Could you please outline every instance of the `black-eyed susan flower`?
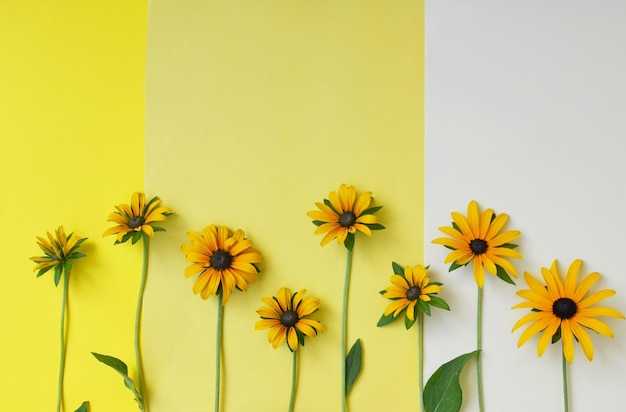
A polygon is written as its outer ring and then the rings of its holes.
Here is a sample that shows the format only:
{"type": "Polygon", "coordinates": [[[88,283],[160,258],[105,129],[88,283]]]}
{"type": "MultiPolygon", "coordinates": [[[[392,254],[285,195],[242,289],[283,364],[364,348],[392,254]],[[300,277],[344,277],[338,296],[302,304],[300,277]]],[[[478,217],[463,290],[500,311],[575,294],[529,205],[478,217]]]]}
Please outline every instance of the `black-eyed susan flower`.
{"type": "Polygon", "coordinates": [[[383,225],[379,224],[375,213],[383,206],[370,207],[372,196],[372,192],[364,192],[357,196],[356,188],[342,184],[337,191],[331,191],[328,196],[323,202],[316,202],[317,210],[307,212],[308,215],[318,227],[314,234],[325,234],[321,242],[322,247],[336,238],[339,244],[344,244],[350,251],[354,242],[354,236],[357,230],[371,237],[371,230],[385,229],[383,225]]]}
{"type": "Polygon", "coordinates": [[[131,201],[130,205],[126,204],[115,205],[116,211],[110,214],[107,220],[118,224],[104,232],[103,236],[114,235],[118,235],[115,244],[127,242],[130,238],[134,244],[145,234],[151,238],[156,231],[164,231],[166,230],[153,224],[156,222],[165,221],[168,215],[173,213],[169,207],[161,206],[161,200],[156,196],[146,203],[146,194],[139,192],[134,192],[131,197],[131,201]]]}
{"type": "Polygon", "coordinates": [[[500,233],[508,219],[508,215],[503,213],[495,215],[493,209],[487,209],[479,213],[477,202],[471,201],[468,206],[467,218],[458,212],[452,212],[453,223],[451,227],[445,226],[438,229],[452,238],[435,238],[432,243],[443,245],[452,250],[445,259],[445,263],[452,263],[450,271],[465,265],[472,261],[475,280],[478,286],[482,288],[484,283],[485,269],[490,273],[508,282],[513,283],[509,276],[517,277],[517,273],[514,267],[506,258],[522,258],[521,254],[513,249],[518,246],[510,243],[521,235],[519,230],[513,230],[500,233]]]}
{"type": "Polygon", "coordinates": [[[246,291],[249,283],[254,285],[259,271],[256,264],[263,262],[260,254],[253,246],[253,242],[245,238],[245,233],[239,229],[232,233],[229,228],[222,226],[209,225],[200,233],[192,231],[186,233],[192,244],[182,244],[181,249],[186,256],[187,262],[193,263],[185,269],[185,276],[190,277],[199,274],[193,286],[193,294],[199,294],[204,299],[208,299],[210,295],[223,294],[223,304],[227,303],[231,294],[235,288],[246,291]]]}
{"type": "Polygon", "coordinates": [[[440,292],[442,288],[442,284],[437,282],[432,282],[427,275],[429,270],[421,265],[402,267],[393,261],[392,265],[394,272],[390,279],[392,284],[384,290],[380,292],[382,296],[393,301],[386,308],[378,325],[382,326],[396,319],[401,313],[405,312],[405,324],[408,330],[416,320],[416,316],[420,310],[430,316],[430,305],[444,309],[449,310],[449,307],[445,301],[435,295],[440,292]]]}
{"type": "Polygon", "coordinates": [[[38,271],[36,276],[39,277],[54,268],[55,272],[54,281],[57,286],[64,270],[67,274],[72,268],[71,260],[85,257],[85,254],[78,251],[79,246],[88,238],[80,238],[72,233],[66,236],[64,226],[60,226],[54,233],[47,232],[47,239],[41,237],[37,237],[37,243],[40,248],[44,252],[44,256],[37,256],[29,258],[38,264],[34,267],[33,271],[38,271]]]}
{"type": "Polygon", "coordinates": [[[591,287],[600,277],[600,273],[594,272],[586,276],[580,284],[577,283],[577,277],[582,261],[576,259],[570,264],[564,282],[559,274],[556,259],[549,268],[542,268],[541,272],[545,284],[526,271],[523,276],[530,289],[518,291],[517,295],[527,300],[516,305],[512,308],[527,308],[533,311],[521,318],[513,327],[513,331],[526,324],[531,323],[521,335],[518,342],[518,347],[525,343],[536,334],[541,333],[538,344],[538,355],[542,356],[550,342],[558,340],[559,335],[562,340],[563,354],[566,360],[570,363],[574,360],[574,339],[579,343],[587,359],[591,361],[594,355],[594,348],[587,329],[608,337],[613,337],[613,332],[606,324],[595,318],[602,316],[624,319],[624,315],[615,309],[606,307],[592,306],[600,301],[615,294],[614,290],[606,289],[592,294],[588,294],[591,287]]]}
{"type": "Polygon", "coordinates": [[[257,311],[261,318],[255,325],[256,330],[270,329],[268,333],[268,340],[276,350],[285,340],[291,352],[296,351],[300,345],[304,346],[304,336],[314,337],[325,330],[320,322],[307,318],[320,308],[320,299],[313,297],[304,298],[306,288],[292,294],[288,288],[283,287],[279,289],[276,296],[261,298],[267,305],[260,308],[257,311]]]}

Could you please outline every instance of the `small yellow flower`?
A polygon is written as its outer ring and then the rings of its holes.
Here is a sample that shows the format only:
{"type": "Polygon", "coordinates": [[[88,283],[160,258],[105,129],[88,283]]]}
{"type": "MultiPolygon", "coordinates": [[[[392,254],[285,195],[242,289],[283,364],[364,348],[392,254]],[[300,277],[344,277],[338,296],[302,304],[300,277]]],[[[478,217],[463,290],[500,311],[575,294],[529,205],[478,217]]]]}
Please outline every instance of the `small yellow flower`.
{"type": "Polygon", "coordinates": [[[53,235],[51,232],[47,232],[47,239],[41,237],[37,237],[37,243],[40,248],[44,252],[44,256],[29,258],[38,264],[34,267],[33,271],[38,271],[37,277],[41,276],[51,269],[55,268],[55,286],[59,283],[63,270],[67,273],[71,270],[72,265],[71,260],[85,257],[85,254],[78,252],[78,248],[88,238],[80,238],[72,233],[66,236],[64,226],[60,226],[53,235]]]}
{"type": "Polygon", "coordinates": [[[265,297],[261,299],[269,306],[260,307],[257,311],[262,320],[256,321],[255,330],[269,329],[268,340],[276,350],[286,339],[290,351],[296,351],[300,345],[304,346],[304,336],[313,337],[325,331],[320,322],[306,318],[320,308],[320,302],[319,298],[310,297],[305,299],[306,289],[301,290],[294,294],[288,289],[283,287],[278,290],[277,295],[271,298],[265,297]]]}
{"type": "Polygon", "coordinates": [[[484,287],[485,267],[490,274],[497,275],[509,283],[513,283],[508,274],[517,277],[516,268],[505,258],[521,258],[522,254],[512,249],[518,246],[509,243],[520,236],[520,231],[514,230],[500,233],[508,219],[508,215],[503,213],[495,215],[492,209],[487,209],[480,215],[476,201],[471,201],[468,206],[467,218],[456,211],[451,214],[453,221],[452,227],[440,227],[439,230],[452,237],[434,239],[432,243],[443,245],[453,250],[445,259],[445,263],[453,263],[450,270],[466,265],[473,260],[473,270],[476,283],[480,288],[484,287]]]}
{"type": "Polygon", "coordinates": [[[115,206],[116,211],[110,214],[107,220],[115,223],[118,225],[108,229],[104,232],[103,236],[114,235],[118,235],[115,244],[127,242],[131,238],[133,244],[137,242],[144,233],[151,238],[156,231],[165,231],[165,229],[153,225],[154,222],[165,221],[168,215],[173,213],[170,208],[161,205],[161,201],[158,197],[154,197],[147,203],[145,193],[136,192],[131,195],[131,204],[122,204],[115,206]]]}
{"type": "Polygon", "coordinates": [[[231,294],[235,288],[246,291],[248,283],[254,284],[259,271],[255,264],[263,262],[260,254],[253,246],[252,240],[246,239],[243,230],[237,230],[233,233],[225,226],[208,225],[201,233],[191,231],[187,232],[187,237],[191,240],[191,244],[182,244],[181,249],[186,256],[186,261],[193,263],[185,269],[185,276],[190,277],[199,274],[193,286],[193,294],[200,294],[202,299],[208,299],[210,295],[223,294],[223,306],[227,303],[231,294]]]}
{"type": "Polygon", "coordinates": [[[375,213],[383,206],[371,207],[372,192],[363,192],[357,197],[356,188],[342,184],[337,191],[331,191],[327,199],[322,202],[315,202],[319,210],[306,212],[318,227],[314,234],[326,233],[320,244],[324,246],[336,238],[338,243],[345,245],[350,251],[354,241],[354,235],[357,230],[371,237],[371,230],[385,229],[383,225],[379,224],[375,213]]]}
{"type": "Polygon", "coordinates": [[[542,268],[541,271],[545,284],[526,271],[524,277],[530,289],[518,291],[517,295],[527,300],[512,307],[515,308],[527,308],[533,311],[520,319],[513,327],[513,331],[526,324],[531,323],[524,331],[518,340],[518,347],[527,342],[532,336],[541,333],[538,345],[538,355],[542,356],[553,337],[561,337],[563,341],[563,353],[567,361],[571,363],[574,358],[574,340],[579,342],[587,359],[591,361],[594,355],[594,348],[587,330],[588,329],[608,337],[614,337],[612,330],[604,323],[595,318],[599,316],[605,316],[624,319],[624,315],[615,309],[604,307],[591,307],[596,303],[615,294],[614,290],[605,289],[587,296],[589,289],[600,277],[600,273],[594,272],[586,276],[581,283],[577,285],[577,276],[582,260],[574,260],[569,267],[564,283],[558,272],[556,259],[550,269],[542,268]]]}

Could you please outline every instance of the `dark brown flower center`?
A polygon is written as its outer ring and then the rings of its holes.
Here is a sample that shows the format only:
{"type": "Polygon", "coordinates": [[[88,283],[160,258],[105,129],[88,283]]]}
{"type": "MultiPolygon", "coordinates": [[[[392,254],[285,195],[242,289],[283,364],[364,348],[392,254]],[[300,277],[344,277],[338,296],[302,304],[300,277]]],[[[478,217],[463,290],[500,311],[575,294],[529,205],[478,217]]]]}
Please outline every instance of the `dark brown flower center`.
{"type": "Polygon", "coordinates": [[[344,212],[339,218],[339,223],[342,227],[347,228],[353,226],[356,222],[356,215],[352,212],[344,212]]]}
{"type": "Polygon", "coordinates": [[[210,260],[211,267],[218,270],[223,270],[228,269],[231,265],[233,257],[227,252],[223,250],[218,250],[212,254],[210,260]]]}
{"type": "Polygon", "coordinates": [[[484,254],[487,250],[488,246],[486,241],[481,239],[475,239],[471,241],[469,246],[471,251],[476,255],[484,254]]]}
{"type": "Polygon", "coordinates": [[[412,301],[417,300],[420,295],[420,288],[417,286],[412,286],[407,290],[406,295],[407,299],[412,301]]]}
{"type": "Polygon", "coordinates": [[[572,299],[568,298],[560,298],[553,302],[552,310],[554,315],[562,319],[570,319],[576,314],[577,310],[577,305],[572,299]]]}
{"type": "Polygon", "coordinates": [[[141,226],[145,223],[145,219],[143,217],[139,216],[133,216],[129,219],[128,226],[129,228],[133,229],[137,228],[141,226]]]}
{"type": "Polygon", "coordinates": [[[294,327],[297,323],[299,319],[297,314],[295,311],[291,310],[286,310],[280,317],[280,322],[285,326],[290,327],[294,327]]]}

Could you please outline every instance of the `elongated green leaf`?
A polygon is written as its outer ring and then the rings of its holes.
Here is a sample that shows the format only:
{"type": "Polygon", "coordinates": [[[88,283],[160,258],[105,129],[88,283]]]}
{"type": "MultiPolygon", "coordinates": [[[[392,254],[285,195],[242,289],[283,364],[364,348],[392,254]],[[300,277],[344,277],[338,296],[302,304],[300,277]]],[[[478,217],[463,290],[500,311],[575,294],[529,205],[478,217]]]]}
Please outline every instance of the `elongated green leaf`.
{"type": "Polygon", "coordinates": [[[354,382],[358,376],[360,372],[362,363],[362,350],[361,343],[360,339],[357,339],[351,348],[347,356],[346,361],[346,391],[345,395],[347,396],[354,382]]]}
{"type": "Polygon", "coordinates": [[[124,380],[124,385],[135,395],[135,400],[138,404],[141,411],[144,411],[143,398],[141,394],[137,390],[134,382],[128,375],[128,370],[127,366],[124,362],[117,358],[108,355],[104,355],[92,352],[93,356],[99,361],[112,368],[116,371],[122,376],[124,380]]]}
{"type": "Polygon", "coordinates": [[[427,303],[430,304],[430,305],[441,309],[450,310],[450,308],[448,304],[443,299],[436,296],[430,295],[430,299],[432,299],[427,303]]]}
{"type": "Polygon", "coordinates": [[[88,412],[89,410],[89,403],[88,401],[84,401],[80,406],[75,412],[88,412]]]}
{"type": "MultiPolygon", "coordinates": [[[[424,313],[428,316],[431,316],[430,307],[428,303],[420,299],[419,298],[417,307],[424,313]]],[[[417,317],[417,312],[416,315],[417,317]]]]}
{"type": "Polygon", "coordinates": [[[41,276],[50,270],[54,268],[54,266],[49,266],[44,268],[43,268],[38,271],[36,277],[40,277],[41,276]]]}
{"type": "Polygon", "coordinates": [[[501,266],[497,265],[496,264],[497,271],[496,275],[501,279],[507,283],[515,285],[515,283],[508,274],[501,266]]]}
{"type": "Polygon", "coordinates": [[[383,314],[379,320],[377,324],[378,327],[381,327],[391,323],[396,319],[393,315],[393,313],[391,314],[386,316],[383,314]]]}
{"type": "Polygon", "coordinates": [[[381,224],[377,223],[371,223],[373,224],[368,223],[364,224],[371,230],[381,230],[385,229],[385,226],[381,224]]]}
{"type": "Polygon", "coordinates": [[[370,208],[369,208],[362,212],[361,215],[361,216],[363,215],[374,214],[382,208],[384,206],[375,206],[370,208]]]}
{"type": "Polygon", "coordinates": [[[395,262],[392,262],[392,267],[394,274],[402,276],[404,276],[404,268],[399,264],[395,262]]]}
{"type": "Polygon", "coordinates": [[[466,264],[464,265],[460,265],[455,262],[452,262],[449,268],[449,272],[451,272],[459,268],[466,266],[466,264]]]}
{"type": "Polygon", "coordinates": [[[311,222],[315,225],[319,227],[320,226],[325,223],[325,222],[317,220],[314,220],[311,222]]]}
{"type": "Polygon", "coordinates": [[[338,215],[340,215],[340,213],[336,210],[332,204],[328,199],[324,199],[323,203],[327,206],[334,212],[338,215]]]}
{"type": "Polygon", "coordinates": [[[53,268],[55,269],[54,280],[55,286],[59,286],[58,285],[60,281],[63,269],[63,265],[62,264],[58,264],[53,268]]]}
{"type": "Polygon", "coordinates": [[[344,246],[348,249],[346,250],[352,251],[354,246],[355,241],[355,237],[354,233],[348,233],[346,238],[344,242],[344,246]]]}
{"type": "Polygon", "coordinates": [[[143,233],[142,231],[135,231],[132,236],[131,240],[132,244],[134,244],[139,241],[142,237],[143,233]]]}
{"type": "Polygon", "coordinates": [[[506,243],[499,246],[497,247],[502,247],[506,248],[513,249],[517,248],[518,246],[517,244],[507,243],[506,243]]]}
{"type": "Polygon", "coordinates": [[[424,389],[424,404],[426,412],[458,412],[462,404],[462,392],[459,380],[459,376],[463,368],[468,361],[479,352],[475,351],[461,355],[439,367],[435,373],[429,379],[424,389]]]}

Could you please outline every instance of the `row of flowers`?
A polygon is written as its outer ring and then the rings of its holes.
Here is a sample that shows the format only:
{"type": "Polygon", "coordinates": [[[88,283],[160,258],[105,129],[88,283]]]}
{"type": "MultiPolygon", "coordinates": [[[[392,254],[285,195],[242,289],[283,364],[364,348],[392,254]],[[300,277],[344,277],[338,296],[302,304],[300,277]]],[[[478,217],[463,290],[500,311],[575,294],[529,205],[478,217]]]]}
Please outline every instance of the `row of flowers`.
{"type": "MultiPolygon", "coordinates": [[[[423,380],[424,340],[424,314],[431,316],[431,307],[450,310],[448,304],[439,295],[444,285],[429,278],[427,265],[404,266],[393,261],[390,285],[379,293],[390,300],[378,323],[381,327],[403,317],[406,329],[416,325],[418,329],[418,370],[419,410],[447,412],[461,410],[462,396],[458,375],[470,358],[477,361],[477,388],[480,411],[484,411],[482,379],[482,298],[486,271],[511,284],[518,275],[509,258],[523,258],[513,242],[522,234],[516,230],[503,231],[508,219],[506,213],[496,214],[491,208],[480,212],[477,202],[470,201],[466,215],[453,211],[451,226],[439,227],[446,236],[431,241],[451,250],[444,261],[451,271],[471,265],[477,288],[476,350],[459,356],[441,366],[424,386],[423,380]]],[[[577,276],[582,262],[576,259],[570,266],[563,281],[555,260],[549,268],[541,268],[543,282],[528,272],[523,274],[529,289],[516,292],[524,301],[513,307],[531,309],[513,326],[513,330],[528,325],[519,338],[518,347],[539,333],[538,354],[542,355],[550,342],[562,341],[565,412],[569,409],[566,367],[574,358],[574,341],[579,342],[587,359],[593,360],[593,345],[587,329],[612,338],[611,328],[596,317],[605,316],[624,319],[624,315],[614,309],[593,305],[616,293],[611,289],[588,294],[600,275],[594,271],[578,283],[577,276]]],[[[235,290],[245,291],[256,281],[263,258],[242,230],[211,224],[200,232],[188,231],[189,242],[180,247],[189,265],[183,274],[187,277],[197,276],[193,284],[193,293],[206,300],[214,294],[218,299],[216,326],[214,410],[220,411],[221,349],[223,310],[235,290]]],[[[358,338],[349,348],[346,341],[348,294],[352,268],[352,259],[357,231],[371,237],[373,231],[385,229],[375,215],[383,206],[373,206],[372,192],[357,193],[354,187],[343,184],[316,205],[318,209],[307,212],[316,227],[315,234],[324,235],[320,245],[325,246],[334,240],[345,247],[347,253],[343,297],[341,353],[342,377],[342,411],[346,412],[348,395],[361,370],[362,360],[362,342],[358,338]]],[[[95,358],[122,374],[126,387],[132,392],[141,411],[148,411],[148,400],[145,396],[140,341],[142,303],[147,273],[150,237],[164,229],[158,225],[174,212],[157,197],[149,199],[141,192],[132,194],[130,204],[118,204],[107,220],[116,224],[104,232],[104,236],[116,235],[115,244],[143,242],[143,263],[135,317],[135,343],[136,381],[129,376],[126,363],[112,356],[94,353],[95,358]]],[[[294,410],[297,381],[297,354],[307,338],[324,332],[324,325],[310,317],[320,308],[320,299],[306,296],[306,289],[295,291],[281,286],[275,296],[262,298],[264,305],[257,310],[260,319],[254,327],[258,330],[268,329],[268,340],[275,349],[285,344],[292,354],[292,381],[289,410],[294,410]]],[[[63,382],[65,359],[65,326],[68,286],[73,260],[86,257],[79,249],[86,239],[65,231],[63,226],[36,240],[44,255],[31,258],[36,264],[37,277],[53,270],[55,286],[63,280],[63,297],[61,313],[61,347],[57,405],[58,412],[63,406],[63,382]]],[[[88,402],[84,402],[76,411],[88,411],[88,402]]]]}

